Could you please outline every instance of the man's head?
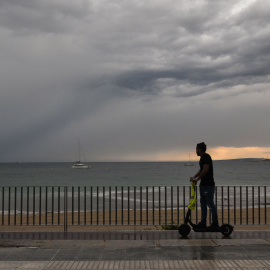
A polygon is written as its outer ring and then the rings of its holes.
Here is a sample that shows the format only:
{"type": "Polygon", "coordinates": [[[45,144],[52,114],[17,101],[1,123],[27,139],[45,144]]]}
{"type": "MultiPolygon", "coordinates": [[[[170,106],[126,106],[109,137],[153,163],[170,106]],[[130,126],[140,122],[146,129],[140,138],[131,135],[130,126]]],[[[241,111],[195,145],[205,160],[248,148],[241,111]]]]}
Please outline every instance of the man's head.
{"type": "Polygon", "coordinates": [[[198,156],[202,156],[202,153],[203,155],[206,151],[207,147],[203,141],[202,143],[198,143],[196,147],[196,152],[198,156]]]}

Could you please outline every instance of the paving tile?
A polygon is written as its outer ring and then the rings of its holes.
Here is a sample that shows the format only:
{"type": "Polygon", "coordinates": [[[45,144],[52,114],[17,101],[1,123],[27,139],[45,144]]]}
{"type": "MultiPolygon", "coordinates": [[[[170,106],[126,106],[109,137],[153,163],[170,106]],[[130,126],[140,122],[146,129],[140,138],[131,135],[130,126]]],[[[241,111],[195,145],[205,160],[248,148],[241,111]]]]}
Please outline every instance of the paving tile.
{"type": "Polygon", "coordinates": [[[80,266],[81,269],[81,265],[84,263],[82,262],[74,261],[70,269],[77,269],[78,265],[81,264],[80,266]]]}
{"type": "Polygon", "coordinates": [[[183,240],[179,239],[174,239],[176,240],[160,240],[158,241],[161,247],[162,246],[216,246],[216,243],[213,241],[209,239],[187,239],[183,240]]]}
{"type": "Polygon", "coordinates": [[[141,241],[135,240],[112,240],[108,241],[104,241],[105,247],[113,248],[111,247],[119,248],[136,247],[152,247],[156,245],[156,241],[148,240],[139,240],[141,241]]]}
{"type": "Polygon", "coordinates": [[[95,262],[93,261],[88,261],[90,262],[85,262],[83,265],[82,269],[92,269],[95,262]]]}
{"type": "MultiPolygon", "coordinates": [[[[153,260],[157,259],[156,254],[156,252],[154,248],[148,249],[150,248],[144,247],[140,248],[129,248],[125,250],[125,254],[122,255],[125,257],[121,257],[127,260],[153,260]]],[[[121,258],[120,259],[121,261],[121,258]]]]}
{"type": "Polygon", "coordinates": [[[25,248],[21,247],[23,248],[0,248],[1,256],[0,255],[0,260],[12,261],[16,260],[17,261],[28,261],[26,260],[33,261],[37,261],[48,260],[52,258],[52,257],[55,253],[55,249],[44,249],[36,248],[38,249],[25,248]]]}
{"type": "Polygon", "coordinates": [[[63,248],[65,249],[60,249],[59,252],[57,252],[53,258],[54,261],[58,261],[73,260],[77,260],[78,250],[79,249],[69,248],[71,249],[63,248]]]}
{"type": "MultiPolygon", "coordinates": [[[[104,250],[104,248],[83,247],[79,249],[73,249],[72,248],[70,260],[72,258],[75,260],[81,261],[96,260],[100,260],[102,257],[104,250]]],[[[61,251],[55,256],[54,260],[57,260],[68,259],[68,255],[65,251],[61,251]]],[[[70,255],[70,252],[69,253],[70,255]]]]}
{"type": "Polygon", "coordinates": [[[212,240],[216,245],[221,246],[234,246],[253,245],[269,245],[269,243],[267,240],[263,239],[214,239],[212,240]]]}

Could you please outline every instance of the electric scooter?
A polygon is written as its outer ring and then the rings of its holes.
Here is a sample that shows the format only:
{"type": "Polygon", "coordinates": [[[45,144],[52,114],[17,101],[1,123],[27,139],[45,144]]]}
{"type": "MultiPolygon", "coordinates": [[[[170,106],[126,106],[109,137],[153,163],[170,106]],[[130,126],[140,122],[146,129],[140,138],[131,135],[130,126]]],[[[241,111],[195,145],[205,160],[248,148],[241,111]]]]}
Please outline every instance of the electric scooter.
{"type": "Polygon", "coordinates": [[[196,196],[196,183],[194,182],[192,182],[192,186],[190,203],[188,207],[188,209],[184,222],[184,224],[181,224],[178,229],[180,235],[185,236],[186,236],[190,233],[191,229],[190,227],[191,226],[195,232],[221,232],[224,236],[228,236],[232,233],[234,228],[232,225],[228,224],[221,224],[223,225],[215,229],[212,229],[208,227],[204,228],[196,228],[196,224],[192,223],[191,220],[191,211],[195,209],[196,199],[195,194],[196,196]],[[191,225],[189,226],[188,224],[190,224],[191,225]]]}

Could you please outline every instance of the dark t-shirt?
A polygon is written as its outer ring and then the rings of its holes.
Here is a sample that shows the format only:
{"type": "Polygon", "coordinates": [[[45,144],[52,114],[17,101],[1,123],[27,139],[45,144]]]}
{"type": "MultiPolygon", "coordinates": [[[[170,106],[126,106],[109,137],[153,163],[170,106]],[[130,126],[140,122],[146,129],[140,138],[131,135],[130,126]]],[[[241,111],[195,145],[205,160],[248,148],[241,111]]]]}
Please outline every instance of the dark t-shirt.
{"type": "Polygon", "coordinates": [[[213,166],[212,159],[210,155],[206,153],[205,153],[201,156],[199,164],[202,172],[204,164],[208,164],[209,165],[209,169],[205,176],[201,179],[200,185],[203,186],[208,186],[215,185],[214,179],[213,176],[213,166]]]}

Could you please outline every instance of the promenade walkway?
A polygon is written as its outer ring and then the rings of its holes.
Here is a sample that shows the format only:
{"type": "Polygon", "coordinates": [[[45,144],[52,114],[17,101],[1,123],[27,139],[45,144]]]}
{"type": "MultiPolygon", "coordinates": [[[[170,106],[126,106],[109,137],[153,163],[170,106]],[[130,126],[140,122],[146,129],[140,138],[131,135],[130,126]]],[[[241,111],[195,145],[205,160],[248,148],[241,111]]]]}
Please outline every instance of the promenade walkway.
{"type": "Polygon", "coordinates": [[[0,269],[44,269],[124,269],[214,269],[270,269],[270,230],[268,231],[235,231],[230,237],[226,238],[219,233],[197,233],[191,232],[188,238],[181,238],[177,231],[116,231],[104,232],[100,231],[92,232],[0,232],[0,269]]]}

